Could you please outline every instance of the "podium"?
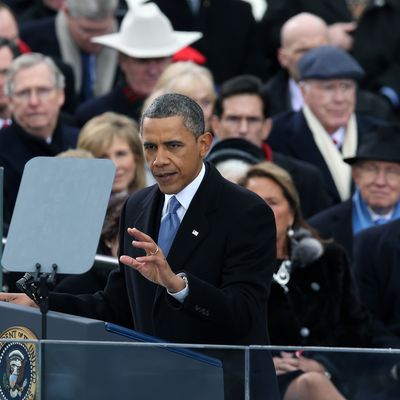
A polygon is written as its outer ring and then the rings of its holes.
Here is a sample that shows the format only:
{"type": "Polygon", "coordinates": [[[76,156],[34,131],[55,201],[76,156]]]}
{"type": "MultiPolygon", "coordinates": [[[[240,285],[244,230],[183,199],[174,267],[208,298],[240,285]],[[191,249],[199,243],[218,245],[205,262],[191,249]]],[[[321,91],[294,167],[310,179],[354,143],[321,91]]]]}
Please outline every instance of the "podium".
{"type": "MultiPolygon", "coordinates": [[[[45,367],[38,378],[36,399],[66,400],[75,399],[95,400],[104,399],[124,399],[147,400],[155,399],[172,400],[189,398],[193,400],[224,400],[223,368],[220,360],[189,349],[163,343],[152,337],[140,334],[134,331],[100,321],[49,311],[48,316],[48,340],[37,341],[36,372],[41,370],[39,363],[43,361],[45,367]]],[[[0,303],[0,333],[14,326],[23,326],[38,334],[41,324],[41,315],[39,310],[8,303],[0,303]]]]}

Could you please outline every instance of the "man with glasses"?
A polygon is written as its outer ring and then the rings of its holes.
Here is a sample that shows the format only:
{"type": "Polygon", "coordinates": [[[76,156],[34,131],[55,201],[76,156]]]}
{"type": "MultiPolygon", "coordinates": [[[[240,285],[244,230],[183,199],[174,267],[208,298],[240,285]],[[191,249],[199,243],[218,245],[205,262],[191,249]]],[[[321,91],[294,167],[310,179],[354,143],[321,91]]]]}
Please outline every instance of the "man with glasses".
{"type": "Polygon", "coordinates": [[[212,162],[219,168],[224,161],[241,160],[252,164],[265,160],[272,161],[289,172],[293,179],[301,198],[302,211],[305,216],[309,217],[331,205],[324,189],[322,177],[319,171],[312,165],[282,154],[272,151],[268,144],[263,142],[269,135],[271,127],[271,119],[269,115],[269,103],[263,95],[262,90],[262,83],[260,79],[251,75],[242,75],[225,82],[222,86],[216,101],[212,121],[212,128],[214,133],[219,140],[212,149],[208,158],[212,162]]]}
{"type": "Polygon", "coordinates": [[[91,41],[93,37],[114,32],[117,28],[117,23],[114,15],[118,4],[117,0],[67,0],[55,17],[50,17],[27,23],[21,27],[21,36],[33,51],[45,54],[69,64],[73,68],[75,81],[75,91],[81,102],[108,92],[114,84],[117,67],[117,51],[104,47],[91,41]]]}
{"type": "Polygon", "coordinates": [[[78,130],[62,124],[59,120],[60,109],[64,102],[64,77],[58,68],[50,58],[37,53],[30,53],[18,57],[12,62],[7,73],[5,85],[5,93],[9,99],[9,106],[12,116],[13,122],[11,126],[1,130],[0,139],[0,166],[4,167],[4,222],[10,222],[25,164],[33,157],[42,156],[54,156],[60,152],[75,147],[78,134],[78,130]]]}
{"type": "Polygon", "coordinates": [[[356,152],[360,140],[364,132],[380,121],[355,112],[357,80],[361,79],[364,74],[363,70],[354,58],[344,51],[334,46],[320,46],[309,51],[299,59],[298,67],[300,78],[300,86],[304,102],[300,111],[280,114],[273,118],[273,126],[268,141],[272,149],[313,164],[319,168],[324,177],[325,186],[334,205],[351,197],[351,168],[343,161],[343,157],[352,157],[356,152]]]}
{"type": "Polygon", "coordinates": [[[378,127],[365,134],[355,156],[343,160],[351,165],[353,180],[355,184],[355,190],[351,199],[324,211],[312,218],[309,222],[326,238],[333,238],[347,249],[349,256],[352,256],[353,236],[366,228],[387,223],[400,217],[400,127],[396,125],[378,127]]]}

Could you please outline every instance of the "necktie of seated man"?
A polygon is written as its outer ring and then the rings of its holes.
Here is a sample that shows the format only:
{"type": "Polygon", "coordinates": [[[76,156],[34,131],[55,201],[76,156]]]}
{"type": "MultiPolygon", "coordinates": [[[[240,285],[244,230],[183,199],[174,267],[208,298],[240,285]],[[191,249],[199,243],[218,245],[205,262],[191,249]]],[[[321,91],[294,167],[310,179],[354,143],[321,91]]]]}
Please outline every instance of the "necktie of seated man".
{"type": "Polygon", "coordinates": [[[177,210],[179,209],[181,205],[174,195],[169,200],[167,207],[167,213],[161,222],[160,227],[158,239],[158,245],[162,250],[165,256],[167,256],[180,224],[180,220],[177,214],[177,210]]]}
{"type": "Polygon", "coordinates": [[[96,78],[95,73],[96,75],[96,58],[95,54],[82,52],[81,54],[82,64],[82,76],[81,97],[81,101],[86,101],[92,99],[94,94],[94,87],[96,78]]]}

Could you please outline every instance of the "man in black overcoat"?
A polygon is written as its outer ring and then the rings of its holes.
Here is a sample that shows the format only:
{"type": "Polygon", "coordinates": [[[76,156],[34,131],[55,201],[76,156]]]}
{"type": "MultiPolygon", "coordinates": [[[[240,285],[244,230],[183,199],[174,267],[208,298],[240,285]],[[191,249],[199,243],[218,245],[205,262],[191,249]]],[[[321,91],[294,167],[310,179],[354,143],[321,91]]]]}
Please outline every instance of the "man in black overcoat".
{"type": "MultiPolygon", "coordinates": [[[[204,117],[201,109],[193,100],[178,94],[166,94],[156,99],[142,116],[141,130],[146,160],[158,184],[131,195],[121,214],[120,233],[120,268],[111,273],[104,291],[91,295],[74,296],[66,294],[50,294],[50,309],[114,322],[163,339],[180,343],[229,344],[249,345],[254,344],[268,344],[266,307],[275,260],[275,227],[273,213],[261,198],[238,186],[227,181],[211,166],[202,162],[212,143],[211,133],[204,131],[204,117]],[[175,214],[181,222],[175,236],[171,233],[172,244],[169,250],[162,239],[161,231],[169,212],[169,203],[172,198],[180,204],[175,214]]],[[[268,353],[263,351],[251,353],[251,390],[255,399],[276,399],[275,371],[268,353]]],[[[242,374],[236,375],[243,366],[243,352],[233,371],[226,367],[226,399],[243,399],[242,374]]],[[[22,294],[0,294],[0,300],[32,305],[27,296],[22,294]]]]}

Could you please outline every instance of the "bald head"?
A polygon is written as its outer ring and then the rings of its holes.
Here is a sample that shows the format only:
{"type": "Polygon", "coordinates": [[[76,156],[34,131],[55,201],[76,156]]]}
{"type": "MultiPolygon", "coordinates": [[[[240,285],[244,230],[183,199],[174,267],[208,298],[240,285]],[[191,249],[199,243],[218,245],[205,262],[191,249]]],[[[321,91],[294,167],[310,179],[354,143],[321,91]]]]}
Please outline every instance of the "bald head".
{"type": "Polygon", "coordinates": [[[286,68],[291,76],[296,80],[298,80],[297,63],[301,56],[306,52],[311,49],[319,46],[328,44],[328,25],[319,17],[309,13],[300,13],[286,21],[281,30],[281,47],[278,51],[278,59],[282,67],[286,68]]]}
{"type": "Polygon", "coordinates": [[[18,26],[15,18],[10,9],[4,4],[0,2],[0,36],[7,39],[14,40],[18,39],[19,34],[18,30],[18,26]]]}

